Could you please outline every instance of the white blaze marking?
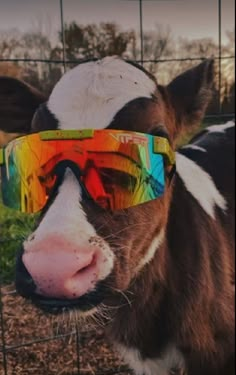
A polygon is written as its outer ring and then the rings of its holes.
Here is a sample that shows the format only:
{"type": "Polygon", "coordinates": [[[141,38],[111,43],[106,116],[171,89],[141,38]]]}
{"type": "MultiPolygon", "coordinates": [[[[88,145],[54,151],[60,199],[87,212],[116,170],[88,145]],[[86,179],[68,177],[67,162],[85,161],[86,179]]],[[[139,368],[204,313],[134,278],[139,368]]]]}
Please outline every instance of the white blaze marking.
{"type": "MultiPolygon", "coordinates": [[[[72,239],[74,244],[78,244],[78,248],[81,246],[90,246],[89,240],[94,237],[98,237],[94,228],[88,221],[81,205],[81,188],[74,174],[68,169],[65,174],[65,178],[54,201],[36,230],[24,243],[25,252],[31,251],[31,246],[39,241],[41,241],[51,235],[61,235],[63,232],[63,236],[69,240],[72,239]]],[[[112,269],[114,264],[114,255],[107,243],[101,238],[101,246],[98,245],[101,251],[108,261],[100,268],[99,279],[103,279],[108,276],[112,269]]]]}
{"type": "Polygon", "coordinates": [[[81,64],[66,73],[60,80],[55,87],[48,101],[48,108],[56,117],[59,121],[59,127],[62,129],[80,129],[85,128],[102,129],[107,127],[119,110],[123,108],[128,102],[140,97],[151,98],[156,89],[156,84],[143,71],[120,59],[113,56],[94,62],[89,62],[81,64]]]}
{"type": "Polygon", "coordinates": [[[198,202],[204,210],[208,215],[215,219],[215,206],[219,207],[223,210],[227,210],[227,203],[224,197],[220,193],[217,188],[211,176],[193,161],[180,153],[176,153],[176,159],[177,173],[184,183],[186,188],[198,202]]]}
{"type": "Polygon", "coordinates": [[[183,356],[179,350],[173,346],[169,347],[161,356],[160,358],[152,359],[142,359],[140,352],[136,349],[127,347],[120,344],[116,344],[115,346],[118,350],[122,357],[129,366],[134,370],[136,375],[170,375],[172,369],[180,369],[185,370],[185,361],[183,356]]]}
{"type": "Polygon", "coordinates": [[[151,261],[154,257],[158,249],[162,244],[164,240],[165,236],[165,232],[164,229],[161,229],[160,233],[154,238],[151,244],[147,250],[147,252],[143,258],[141,260],[136,269],[137,274],[145,265],[146,265],[151,262],[151,261]]]}
{"type": "Polygon", "coordinates": [[[234,121],[230,121],[225,124],[221,125],[213,125],[206,128],[206,130],[210,133],[223,133],[228,129],[235,126],[235,122],[234,121]]]}

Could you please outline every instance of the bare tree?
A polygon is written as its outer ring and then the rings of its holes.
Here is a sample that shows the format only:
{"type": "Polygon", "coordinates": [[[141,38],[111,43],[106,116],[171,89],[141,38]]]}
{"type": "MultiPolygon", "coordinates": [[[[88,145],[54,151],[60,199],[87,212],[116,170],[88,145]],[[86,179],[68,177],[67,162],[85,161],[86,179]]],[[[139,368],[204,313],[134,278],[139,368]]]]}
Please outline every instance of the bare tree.
{"type": "MultiPolygon", "coordinates": [[[[110,55],[117,55],[124,56],[127,51],[128,46],[131,40],[134,39],[134,31],[123,32],[117,24],[105,22],[98,24],[78,25],[75,21],[69,24],[65,24],[65,39],[67,59],[72,60],[77,60],[89,58],[101,58],[110,55]]],[[[59,56],[62,52],[62,48],[57,45],[53,52],[54,55],[59,56]]],[[[60,31],[59,36],[60,41],[62,42],[62,35],[60,31]]]]}
{"type": "Polygon", "coordinates": [[[14,58],[20,57],[22,51],[21,32],[17,29],[13,28],[15,29],[5,30],[1,30],[0,35],[0,57],[9,59],[14,58]]]}
{"type": "Polygon", "coordinates": [[[175,55],[175,47],[173,38],[171,30],[169,26],[166,27],[160,24],[155,24],[155,30],[145,32],[143,38],[144,54],[144,58],[152,61],[146,64],[146,68],[152,73],[156,74],[158,73],[159,65],[156,64],[155,61],[172,57],[175,55]]]}
{"type": "Polygon", "coordinates": [[[235,57],[234,59],[235,53],[235,30],[233,31],[226,31],[227,41],[223,48],[223,58],[221,63],[222,77],[222,83],[221,96],[223,109],[228,112],[235,112],[235,57]]]}

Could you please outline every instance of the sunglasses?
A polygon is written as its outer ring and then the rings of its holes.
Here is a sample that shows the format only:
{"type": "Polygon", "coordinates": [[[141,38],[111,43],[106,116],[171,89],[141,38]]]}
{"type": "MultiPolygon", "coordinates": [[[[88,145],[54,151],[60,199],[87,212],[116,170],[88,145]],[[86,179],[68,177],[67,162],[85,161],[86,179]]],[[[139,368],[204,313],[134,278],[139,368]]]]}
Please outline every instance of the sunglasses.
{"type": "Polygon", "coordinates": [[[123,209],[150,201],[161,197],[165,190],[167,166],[175,166],[175,154],[166,138],[136,132],[105,129],[101,130],[85,129],[87,130],[64,130],[46,131],[21,137],[12,141],[4,148],[0,150],[0,178],[3,204],[11,208],[27,213],[35,213],[43,209],[49,198],[62,181],[67,168],[71,169],[76,176],[81,186],[83,194],[87,199],[91,199],[103,208],[111,211],[123,209]]]}

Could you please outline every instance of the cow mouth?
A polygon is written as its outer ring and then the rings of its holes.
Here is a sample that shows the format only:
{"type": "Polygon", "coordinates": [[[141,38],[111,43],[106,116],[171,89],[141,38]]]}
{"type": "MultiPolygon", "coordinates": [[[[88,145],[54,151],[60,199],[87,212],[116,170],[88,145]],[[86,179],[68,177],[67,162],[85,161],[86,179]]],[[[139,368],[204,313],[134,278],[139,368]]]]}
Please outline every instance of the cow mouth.
{"type": "Polygon", "coordinates": [[[78,298],[72,299],[64,299],[51,297],[47,297],[35,293],[27,297],[20,292],[21,295],[29,300],[37,307],[47,313],[52,314],[59,314],[63,312],[76,309],[79,313],[83,313],[91,311],[98,307],[108,295],[109,291],[107,287],[103,285],[103,282],[99,282],[101,283],[96,286],[96,290],[90,292],[78,298]]]}

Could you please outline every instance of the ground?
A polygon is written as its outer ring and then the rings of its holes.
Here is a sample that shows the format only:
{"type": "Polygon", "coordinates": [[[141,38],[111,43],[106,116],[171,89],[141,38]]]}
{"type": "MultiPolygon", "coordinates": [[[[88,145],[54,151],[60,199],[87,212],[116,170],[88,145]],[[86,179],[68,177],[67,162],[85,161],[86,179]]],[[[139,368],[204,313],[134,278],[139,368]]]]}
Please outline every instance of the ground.
{"type": "Polygon", "coordinates": [[[111,345],[105,340],[102,328],[95,332],[87,327],[78,331],[69,318],[58,318],[46,315],[40,312],[28,302],[24,301],[21,297],[11,294],[12,286],[2,287],[2,320],[0,330],[0,375],[100,375],[130,375],[132,374],[111,349],[111,345]],[[3,347],[7,348],[5,359],[5,367],[4,369],[3,347]]]}

